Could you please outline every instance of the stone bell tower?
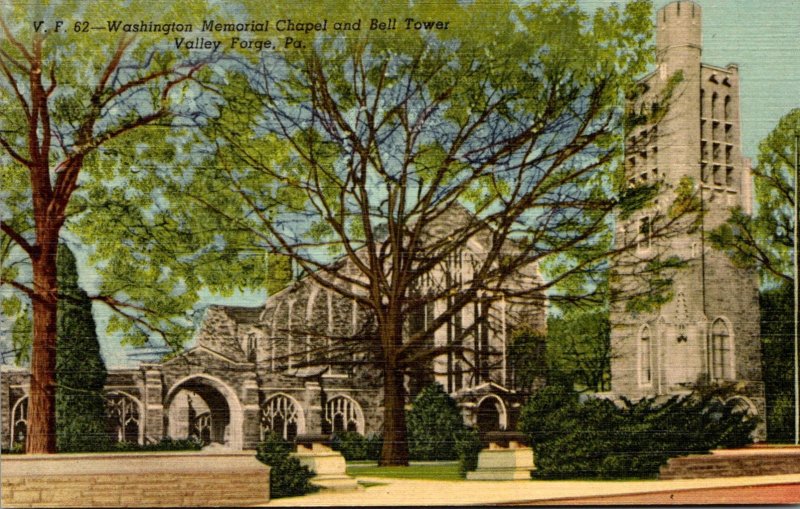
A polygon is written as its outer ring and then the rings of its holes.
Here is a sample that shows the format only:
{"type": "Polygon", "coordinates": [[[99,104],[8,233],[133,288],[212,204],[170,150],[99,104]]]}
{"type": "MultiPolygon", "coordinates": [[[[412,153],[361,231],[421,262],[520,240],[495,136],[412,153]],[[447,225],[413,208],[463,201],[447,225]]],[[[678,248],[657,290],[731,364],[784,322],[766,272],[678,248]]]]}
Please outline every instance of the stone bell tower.
{"type": "MultiPolygon", "coordinates": [[[[641,284],[639,277],[647,259],[677,256],[689,263],[673,275],[669,300],[655,309],[635,312],[623,302],[611,307],[612,393],[635,399],[690,391],[701,387],[730,386],[738,403],[765,420],[765,401],[762,377],[759,325],[758,279],[755,272],[735,267],[725,254],[710,247],[707,234],[726,220],[731,208],[739,206],[750,213],[752,195],[750,169],[741,155],[739,112],[739,71],[734,63],[723,67],[702,63],[701,9],[697,3],[683,0],[670,3],[657,12],[656,70],[639,81],[644,93],[628,106],[635,112],[645,112],[651,121],[633,128],[626,136],[626,177],[630,186],[659,183],[659,192],[653,206],[625,218],[618,216],[617,244],[636,244],[630,258],[632,269],[621,274],[614,284],[617,290],[641,284]],[[665,237],[653,234],[663,225],[679,186],[690,181],[704,209],[700,228],[686,229],[665,237]]],[[[767,431],[762,423],[755,435],[763,440],[767,431]]]]}

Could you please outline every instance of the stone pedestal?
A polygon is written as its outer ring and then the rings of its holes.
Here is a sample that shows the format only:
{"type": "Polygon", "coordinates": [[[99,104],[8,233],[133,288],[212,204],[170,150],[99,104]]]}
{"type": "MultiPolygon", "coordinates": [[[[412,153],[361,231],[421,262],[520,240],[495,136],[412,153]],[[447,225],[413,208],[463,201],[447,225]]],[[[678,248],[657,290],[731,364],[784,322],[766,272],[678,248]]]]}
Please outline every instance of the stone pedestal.
{"type": "Polygon", "coordinates": [[[488,433],[489,447],[479,452],[477,470],[467,473],[467,480],[530,480],[531,472],[535,470],[533,449],[524,445],[524,435],[513,433],[500,433],[488,433]]]}
{"type": "Polygon", "coordinates": [[[330,439],[328,435],[299,435],[296,440],[297,449],[293,455],[298,458],[301,464],[306,466],[317,475],[311,479],[311,483],[324,489],[351,490],[360,488],[357,481],[346,474],[346,463],[344,457],[338,452],[333,450],[327,445],[330,439]]]}

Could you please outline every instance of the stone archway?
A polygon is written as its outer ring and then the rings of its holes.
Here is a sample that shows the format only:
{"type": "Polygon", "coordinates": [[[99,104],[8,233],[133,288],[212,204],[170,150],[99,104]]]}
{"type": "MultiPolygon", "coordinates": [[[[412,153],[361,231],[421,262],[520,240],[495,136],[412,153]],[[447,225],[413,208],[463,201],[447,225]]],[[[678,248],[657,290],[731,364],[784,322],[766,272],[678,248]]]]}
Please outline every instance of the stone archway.
{"type": "Polygon", "coordinates": [[[219,444],[235,450],[241,450],[243,446],[243,413],[241,404],[235,393],[228,385],[216,378],[205,374],[189,376],[175,383],[168,393],[164,406],[168,417],[167,436],[174,439],[197,438],[206,445],[219,444]]]}
{"type": "Polygon", "coordinates": [[[507,414],[505,406],[503,402],[499,397],[490,394],[482,398],[478,403],[476,407],[476,423],[478,430],[482,433],[506,430],[507,426],[507,414]]]}

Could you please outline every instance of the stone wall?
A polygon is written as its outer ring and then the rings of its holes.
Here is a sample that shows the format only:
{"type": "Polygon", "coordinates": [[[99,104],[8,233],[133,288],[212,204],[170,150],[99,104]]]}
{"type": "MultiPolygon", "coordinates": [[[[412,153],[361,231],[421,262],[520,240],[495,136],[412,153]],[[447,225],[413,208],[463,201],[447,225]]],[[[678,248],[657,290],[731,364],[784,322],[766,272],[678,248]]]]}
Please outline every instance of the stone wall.
{"type": "Polygon", "coordinates": [[[140,453],[132,454],[7,455],[2,458],[2,507],[100,507],[241,506],[266,504],[269,499],[269,467],[257,461],[252,453],[140,453]]]}

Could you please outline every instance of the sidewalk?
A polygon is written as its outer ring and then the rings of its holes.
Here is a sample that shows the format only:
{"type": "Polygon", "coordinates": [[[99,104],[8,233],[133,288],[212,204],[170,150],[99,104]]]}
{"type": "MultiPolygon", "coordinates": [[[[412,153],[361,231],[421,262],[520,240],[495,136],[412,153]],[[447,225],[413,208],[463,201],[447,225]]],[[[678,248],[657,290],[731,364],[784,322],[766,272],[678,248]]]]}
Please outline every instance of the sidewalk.
{"type": "MultiPolygon", "coordinates": [[[[368,506],[417,505],[478,505],[518,503],[553,500],[556,504],[558,500],[628,494],[638,494],[702,488],[737,487],[782,484],[800,484],[800,474],[702,479],[627,481],[453,481],[411,480],[388,478],[359,478],[359,482],[366,483],[370,486],[357,491],[345,492],[320,492],[302,497],[279,499],[270,502],[268,506],[368,506]]],[[[790,502],[800,503],[800,487],[796,499],[790,502]]]]}

